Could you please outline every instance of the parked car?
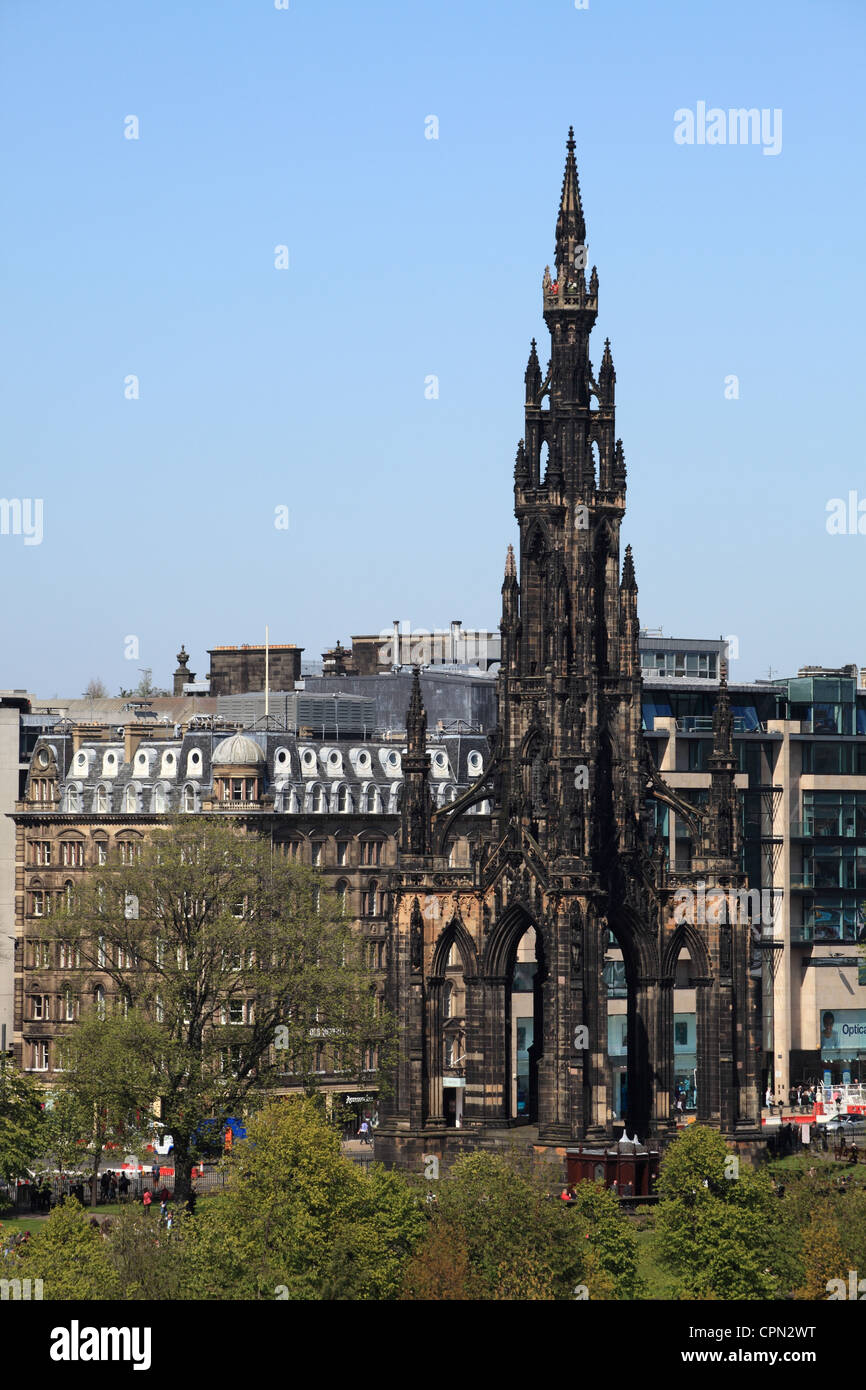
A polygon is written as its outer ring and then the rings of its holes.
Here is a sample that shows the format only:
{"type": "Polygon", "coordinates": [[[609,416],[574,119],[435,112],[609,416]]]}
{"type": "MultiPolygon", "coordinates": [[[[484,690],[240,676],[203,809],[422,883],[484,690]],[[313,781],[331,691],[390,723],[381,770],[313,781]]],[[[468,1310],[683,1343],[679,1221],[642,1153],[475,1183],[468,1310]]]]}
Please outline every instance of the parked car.
{"type": "Polygon", "coordinates": [[[866,1134],[866,1116],[859,1114],[846,1114],[828,1121],[825,1127],[828,1133],[836,1133],[841,1132],[845,1135],[849,1134],[853,1135],[866,1134]]]}

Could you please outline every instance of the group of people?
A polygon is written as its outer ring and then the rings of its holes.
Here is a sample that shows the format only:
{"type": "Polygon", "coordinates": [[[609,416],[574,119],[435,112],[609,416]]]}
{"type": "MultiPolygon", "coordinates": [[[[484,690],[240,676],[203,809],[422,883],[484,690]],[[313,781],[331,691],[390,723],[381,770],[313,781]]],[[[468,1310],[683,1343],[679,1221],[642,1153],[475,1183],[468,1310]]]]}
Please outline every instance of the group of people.
{"type": "Polygon", "coordinates": [[[685,1088],[681,1086],[677,1086],[674,1097],[674,1109],[677,1117],[683,1117],[689,1105],[689,1091],[685,1088]]]}
{"type": "MultiPolygon", "coordinates": [[[[788,1102],[789,1108],[799,1110],[813,1110],[817,1099],[817,1086],[799,1084],[790,1088],[788,1102]]],[[[782,1102],[776,1100],[771,1088],[768,1084],[765,1094],[765,1108],[771,1112],[777,1105],[781,1110],[782,1102]]]]}
{"type": "Polygon", "coordinates": [[[4,1261],[19,1258],[30,1240],[30,1232],[12,1231],[5,1237],[0,1223],[0,1256],[4,1261]]]}
{"type": "Polygon", "coordinates": [[[164,1226],[167,1232],[171,1232],[173,1221],[173,1214],[169,1206],[170,1194],[165,1185],[158,1194],[149,1190],[145,1190],[142,1196],[142,1202],[145,1214],[149,1216],[151,1208],[158,1199],[160,1213],[159,1222],[160,1226],[164,1226]]]}

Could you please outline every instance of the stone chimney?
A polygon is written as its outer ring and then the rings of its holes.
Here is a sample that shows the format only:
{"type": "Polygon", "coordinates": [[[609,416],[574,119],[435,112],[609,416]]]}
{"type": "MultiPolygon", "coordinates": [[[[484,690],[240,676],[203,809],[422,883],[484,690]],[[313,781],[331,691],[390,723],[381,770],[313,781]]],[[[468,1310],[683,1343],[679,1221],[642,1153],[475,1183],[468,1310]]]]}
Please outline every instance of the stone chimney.
{"type": "Polygon", "coordinates": [[[124,755],[126,763],[132,763],[137,749],[143,738],[153,735],[154,730],[152,725],[145,723],[138,724],[131,722],[124,726],[124,755]]]}

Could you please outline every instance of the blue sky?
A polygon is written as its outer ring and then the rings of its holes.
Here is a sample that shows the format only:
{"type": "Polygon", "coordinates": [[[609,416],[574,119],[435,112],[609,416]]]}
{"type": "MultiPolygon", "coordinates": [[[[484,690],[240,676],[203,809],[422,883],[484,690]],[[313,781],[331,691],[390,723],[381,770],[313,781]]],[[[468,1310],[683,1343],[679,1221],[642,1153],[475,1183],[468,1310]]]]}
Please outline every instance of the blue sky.
{"type": "Polygon", "coordinates": [[[5,0],[0,10],[0,150],[3,166],[2,495],[43,499],[43,543],[1,535],[2,686],[75,695],[96,675],[114,692],[147,665],[167,684],[182,640],[201,674],[207,647],[229,642],[296,641],[315,659],[324,647],[403,618],[416,627],[498,623],[505,546],[515,538],[511,468],[522,425],[523,375],[530,337],[542,338],[541,274],[551,255],[567,128],[574,123],[591,262],[600,270],[600,311],[592,357],[611,336],[630,489],[624,536],[635,548],[641,622],[679,636],[739,636],[738,678],[791,673],[802,663],[866,662],[859,611],[866,537],[826,533],[827,500],[866,490],[861,417],[864,210],[862,69],[866,9],[859,0],[706,3],[593,0],[581,11],[570,0],[292,1],[284,12],[268,0],[157,0],[138,6],[5,0]],[[782,109],[782,150],[774,157],[757,146],[675,144],[674,111],[706,106],[782,109]],[[439,376],[439,400],[425,400],[425,377],[439,376]],[[123,138],[126,116],[139,118],[139,140],[123,138]],[[739,400],[725,400],[725,377],[739,377],[739,400]],[[140,658],[124,660],[127,636],[139,637],[140,658]],[[275,269],[275,246],[288,246],[289,269],[275,269]],[[139,400],[124,398],[127,376],[139,377],[139,400]],[[289,530],[273,526],[277,506],[289,507],[289,530]],[[427,116],[439,118],[439,139],[425,139],[427,116]]]}

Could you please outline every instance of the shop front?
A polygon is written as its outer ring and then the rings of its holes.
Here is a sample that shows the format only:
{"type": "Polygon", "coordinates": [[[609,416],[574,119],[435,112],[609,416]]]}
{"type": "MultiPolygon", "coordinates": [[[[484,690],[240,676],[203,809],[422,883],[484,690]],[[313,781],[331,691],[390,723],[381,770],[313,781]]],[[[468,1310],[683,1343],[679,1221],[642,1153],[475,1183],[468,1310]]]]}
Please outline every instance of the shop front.
{"type": "Polygon", "coordinates": [[[333,1097],[335,1117],[339,1117],[343,1124],[343,1140],[356,1139],[362,1123],[365,1118],[374,1129],[378,1124],[378,1097],[376,1091],[362,1092],[335,1093],[333,1097]]]}
{"type": "Polygon", "coordinates": [[[822,1079],[824,1086],[857,1084],[862,1082],[866,1073],[866,1009],[820,1009],[819,1016],[820,1050],[822,1079]]]}

